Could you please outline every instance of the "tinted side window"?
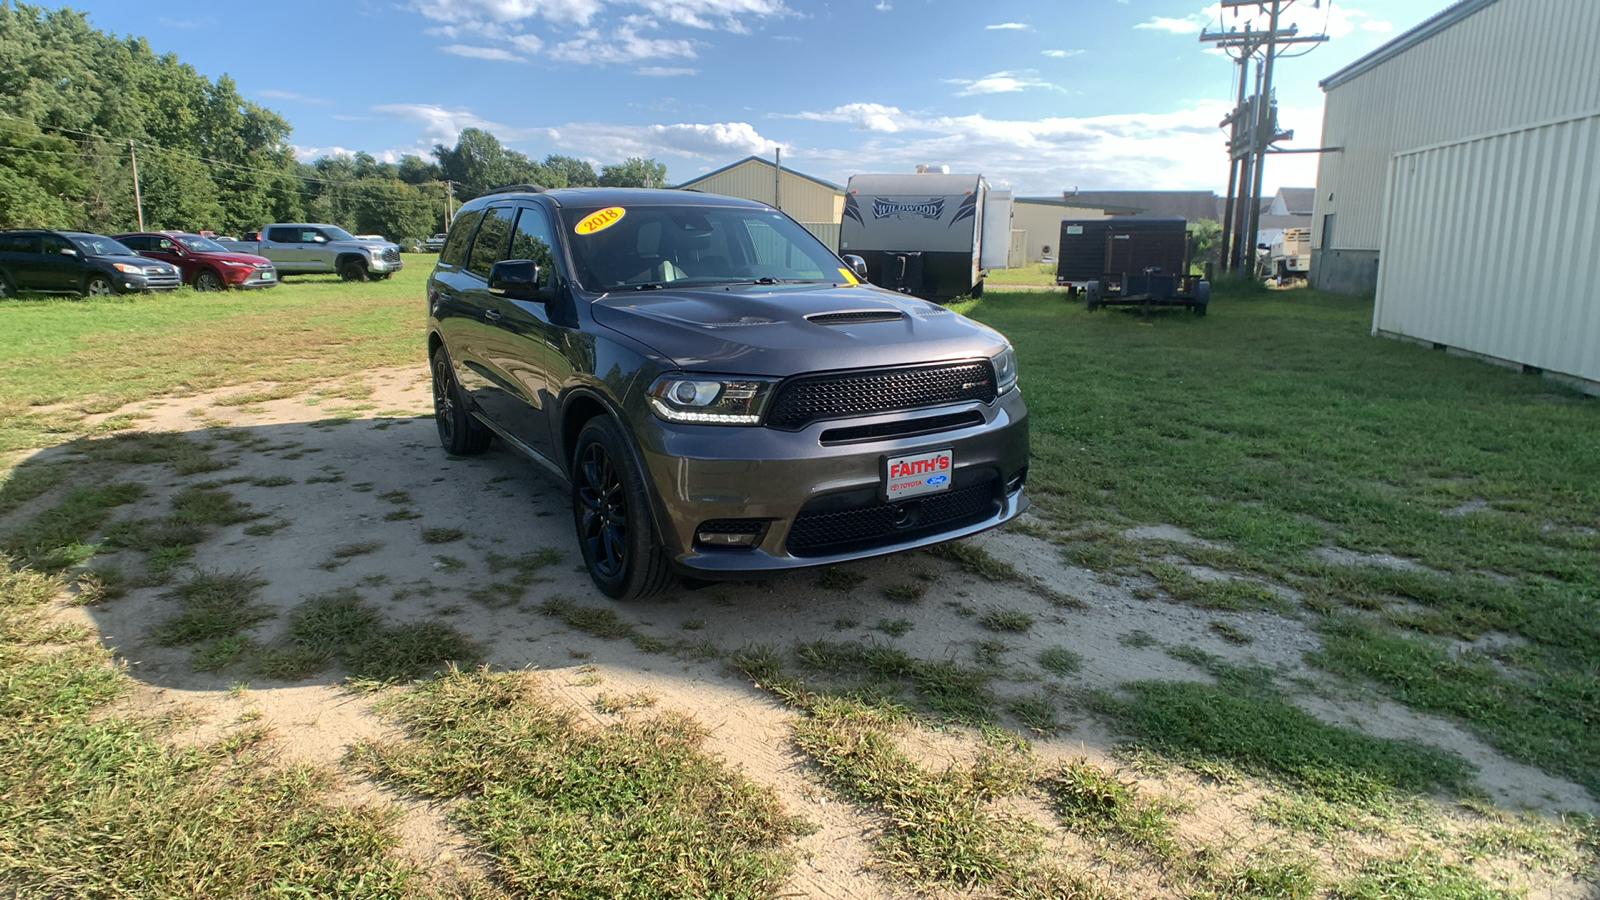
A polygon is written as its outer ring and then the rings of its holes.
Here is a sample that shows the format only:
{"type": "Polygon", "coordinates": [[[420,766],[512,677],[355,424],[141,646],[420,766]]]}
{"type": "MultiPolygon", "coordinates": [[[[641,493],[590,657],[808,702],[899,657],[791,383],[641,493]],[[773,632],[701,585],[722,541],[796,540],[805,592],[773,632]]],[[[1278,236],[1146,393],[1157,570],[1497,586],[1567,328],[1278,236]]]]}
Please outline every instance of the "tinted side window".
{"type": "Polygon", "coordinates": [[[534,261],[539,268],[546,269],[554,264],[552,232],[547,218],[541,209],[529,207],[521,210],[506,258],[516,260],[526,259],[534,261]]]}
{"type": "Polygon", "coordinates": [[[481,211],[457,216],[439,258],[439,264],[455,267],[463,265],[466,259],[468,245],[474,228],[481,217],[481,211]]]}
{"type": "Polygon", "coordinates": [[[517,210],[511,207],[490,207],[479,227],[469,255],[468,271],[486,279],[494,262],[506,258],[504,254],[512,228],[512,218],[517,210]]]}
{"type": "Polygon", "coordinates": [[[39,252],[39,237],[35,235],[24,235],[14,234],[10,235],[0,235],[0,252],[11,253],[20,253],[35,254],[39,252]]]}
{"type": "Polygon", "coordinates": [[[283,227],[274,227],[267,230],[265,237],[266,240],[276,242],[298,242],[300,237],[300,233],[298,229],[283,227]]]}
{"type": "Polygon", "coordinates": [[[151,239],[147,237],[137,235],[118,238],[119,242],[133,250],[140,251],[151,249],[151,239]]]}
{"type": "Polygon", "coordinates": [[[145,238],[149,246],[139,247],[135,247],[135,249],[144,249],[168,252],[176,252],[175,242],[170,238],[162,237],[160,238],[145,238]]]}
{"type": "Polygon", "coordinates": [[[76,249],[72,243],[61,237],[54,235],[44,235],[42,238],[42,252],[49,255],[58,255],[62,249],[76,249]]]}

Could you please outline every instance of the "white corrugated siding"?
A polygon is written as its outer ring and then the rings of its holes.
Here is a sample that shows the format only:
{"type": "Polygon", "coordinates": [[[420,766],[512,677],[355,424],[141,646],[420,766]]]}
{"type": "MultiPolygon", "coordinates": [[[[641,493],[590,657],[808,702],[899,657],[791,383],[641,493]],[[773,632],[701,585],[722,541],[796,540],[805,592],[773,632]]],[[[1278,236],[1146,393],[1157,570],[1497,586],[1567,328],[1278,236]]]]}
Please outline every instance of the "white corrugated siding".
{"type": "Polygon", "coordinates": [[[802,221],[800,224],[831,249],[837,252],[839,248],[840,233],[841,227],[839,222],[810,222],[802,221]]]}
{"type": "Polygon", "coordinates": [[[774,168],[772,164],[754,160],[748,160],[724,171],[686,183],[696,190],[755,200],[779,206],[786,214],[800,222],[839,222],[843,206],[843,196],[831,188],[784,170],[778,185],[782,197],[775,197],[774,168]]]}
{"type": "Polygon", "coordinates": [[[1374,331],[1403,335],[1600,383],[1600,299],[1594,287],[1594,267],[1600,243],[1600,112],[1395,155],[1390,167],[1388,212],[1374,317],[1374,331]]]}
{"type": "Polygon", "coordinates": [[[1397,152],[1583,113],[1600,107],[1600,3],[1595,0],[1500,0],[1376,66],[1328,89],[1325,104],[1322,145],[1344,147],[1343,152],[1323,154],[1319,171],[1312,247],[1321,248],[1323,216],[1336,212],[1332,249],[1377,250],[1381,239],[1384,182],[1391,157],[1397,152]]]}

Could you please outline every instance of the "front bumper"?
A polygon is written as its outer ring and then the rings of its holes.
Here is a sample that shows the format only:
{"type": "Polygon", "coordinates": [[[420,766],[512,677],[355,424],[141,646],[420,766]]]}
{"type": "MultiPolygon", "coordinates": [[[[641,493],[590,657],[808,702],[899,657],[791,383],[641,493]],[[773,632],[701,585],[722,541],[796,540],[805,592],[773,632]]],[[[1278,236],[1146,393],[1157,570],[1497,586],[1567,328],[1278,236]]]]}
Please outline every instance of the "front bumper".
{"type": "Polygon", "coordinates": [[[246,269],[230,268],[227,274],[229,288],[246,290],[268,288],[275,286],[279,283],[279,278],[275,267],[268,265],[246,269]]]}
{"type": "Polygon", "coordinates": [[[368,271],[381,274],[398,272],[405,266],[397,249],[375,256],[368,256],[368,271]]]}
{"type": "Polygon", "coordinates": [[[679,572],[702,578],[733,578],[881,556],[981,532],[1015,517],[1029,506],[1023,490],[1029,458],[1027,412],[1018,389],[986,404],[976,402],[812,424],[796,433],[771,428],[675,425],[652,419],[654,427],[640,429],[641,448],[654,488],[658,528],[679,572]],[[956,461],[948,490],[890,502],[882,496],[885,459],[948,448],[956,461]],[[966,416],[972,424],[915,436],[826,444],[822,433],[922,419],[966,416]],[[701,534],[739,529],[757,533],[750,547],[718,546],[698,539],[701,534]]]}
{"type": "Polygon", "coordinates": [[[175,268],[170,274],[149,275],[128,273],[117,271],[110,274],[114,290],[120,293],[163,292],[175,290],[182,285],[182,277],[175,268]]]}

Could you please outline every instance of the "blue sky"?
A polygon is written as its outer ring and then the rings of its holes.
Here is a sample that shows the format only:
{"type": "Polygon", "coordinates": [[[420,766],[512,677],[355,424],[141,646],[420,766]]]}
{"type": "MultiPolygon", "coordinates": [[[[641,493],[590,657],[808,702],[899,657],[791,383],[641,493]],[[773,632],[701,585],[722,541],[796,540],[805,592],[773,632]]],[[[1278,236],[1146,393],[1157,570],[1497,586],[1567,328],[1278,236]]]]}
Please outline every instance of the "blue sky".
{"type": "MultiPolygon", "coordinates": [[[[785,166],[840,184],[856,173],[909,171],[919,162],[984,173],[992,183],[1030,196],[1080,189],[1224,189],[1227,166],[1217,122],[1232,104],[1235,65],[1198,41],[1200,29],[1243,25],[1244,19],[1199,0],[1058,0],[1054,2],[911,0],[359,0],[163,4],[101,1],[81,7],[102,30],[145,36],[157,52],[172,52],[210,78],[229,73],[243,95],[286,116],[300,158],[360,150],[391,160],[453,142],[462,127],[481,126],[536,160],[557,152],[604,165],[636,155],[660,160],[674,183],[781,146],[785,166]]],[[[1303,57],[1278,63],[1279,120],[1297,133],[1292,146],[1316,146],[1323,102],[1316,82],[1449,5],[1446,0],[1297,1],[1289,14],[1304,34],[1325,30],[1334,39],[1303,57]]],[[[1266,169],[1266,187],[1314,184],[1315,156],[1275,156],[1266,169]]]]}

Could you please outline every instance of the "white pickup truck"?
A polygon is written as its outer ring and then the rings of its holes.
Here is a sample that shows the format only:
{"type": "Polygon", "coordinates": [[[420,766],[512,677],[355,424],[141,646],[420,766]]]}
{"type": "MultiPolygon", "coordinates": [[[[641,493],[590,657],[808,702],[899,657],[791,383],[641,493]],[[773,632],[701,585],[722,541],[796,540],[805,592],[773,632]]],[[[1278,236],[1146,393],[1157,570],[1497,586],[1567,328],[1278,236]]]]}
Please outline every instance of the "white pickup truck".
{"type": "Polygon", "coordinates": [[[346,281],[363,281],[387,278],[403,268],[399,247],[391,242],[358,238],[336,225],[309,223],[276,223],[265,226],[257,233],[239,241],[218,240],[224,247],[241,252],[260,255],[272,261],[280,275],[337,274],[346,281]]]}
{"type": "Polygon", "coordinates": [[[1308,277],[1311,253],[1311,243],[1310,228],[1292,227],[1284,229],[1283,234],[1271,245],[1271,264],[1270,275],[1281,285],[1293,279],[1304,279],[1308,277]]]}

